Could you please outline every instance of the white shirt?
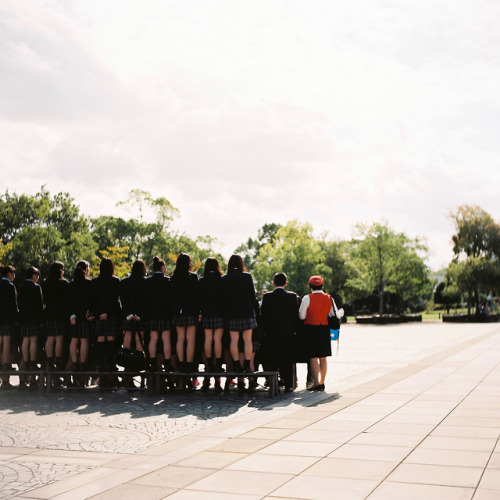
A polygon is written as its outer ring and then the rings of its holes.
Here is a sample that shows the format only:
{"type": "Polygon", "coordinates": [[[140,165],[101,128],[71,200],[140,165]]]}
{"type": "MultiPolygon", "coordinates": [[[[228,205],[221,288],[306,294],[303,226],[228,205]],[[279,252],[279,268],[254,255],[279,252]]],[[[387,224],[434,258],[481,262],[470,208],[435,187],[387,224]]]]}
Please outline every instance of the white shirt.
{"type": "MultiPolygon", "coordinates": [[[[309,295],[307,295],[303,297],[299,310],[299,318],[302,320],[306,319],[307,314],[307,310],[310,304],[310,299],[309,295]]],[[[329,315],[333,316],[335,315],[333,307],[333,303],[330,309],[329,314],[329,315]]],[[[316,294],[320,294],[325,293],[321,290],[315,290],[311,293],[316,294]]]]}

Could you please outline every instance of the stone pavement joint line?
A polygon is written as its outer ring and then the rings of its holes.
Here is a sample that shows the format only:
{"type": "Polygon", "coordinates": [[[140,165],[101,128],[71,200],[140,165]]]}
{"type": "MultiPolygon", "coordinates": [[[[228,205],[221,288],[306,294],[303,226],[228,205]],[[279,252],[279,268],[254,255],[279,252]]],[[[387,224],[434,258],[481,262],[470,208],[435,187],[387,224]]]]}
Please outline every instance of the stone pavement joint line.
{"type": "MultiPolygon", "coordinates": [[[[39,449],[9,445],[0,449],[0,463],[11,467],[0,471],[9,483],[3,498],[64,499],[167,498],[171,500],[200,499],[302,499],[320,500],[335,497],[340,499],[407,500],[424,498],[481,500],[500,497],[500,327],[468,326],[480,333],[472,338],[419,359],[415,358],[383,375],[345,389],[339,384],[339,394],[304,394],[300,392],[254,411],[245,411],[167,442],[113,453],[39,449]],[[7,477],[18,466],[25,467],[40,467],[40,475],[45,486],[30,485],[30,490],[11,487],[18,484],[7,477]],[[63,475],[54,482],[50,471],[57,466],[63,475]]],[[[441,329],[436,325],[436,336],[441,329]]]]}

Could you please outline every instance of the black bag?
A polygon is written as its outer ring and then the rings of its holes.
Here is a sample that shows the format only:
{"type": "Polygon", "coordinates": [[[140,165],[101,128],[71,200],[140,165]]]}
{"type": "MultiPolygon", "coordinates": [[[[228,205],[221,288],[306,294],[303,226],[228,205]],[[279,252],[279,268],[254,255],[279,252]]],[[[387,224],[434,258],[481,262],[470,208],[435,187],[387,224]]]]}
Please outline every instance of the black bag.
{"type": "Polygon", "coordinates": [[[328,316],[328,323],[330,330],[340,330],[341,321],[340,320],[337,316],[337,308],[332,296],[332,303],[335,314],[334,316],[328,316]]]}
{"type": "Polygon", "coordinates": [[[120,347],[118,351],[117,360],[117,365],[122,366],[125,370],[134,371],[140,371],[144,370],[146,366],[146,362],[145,353],[142,351],[129,349],[124,347],[120,347]]]}
{"type": "Polygon", "coordinates": [[[340,320],[335,316],[328,316],[328,323],[330,330],[339,330],[340,328],[340,320]]]}

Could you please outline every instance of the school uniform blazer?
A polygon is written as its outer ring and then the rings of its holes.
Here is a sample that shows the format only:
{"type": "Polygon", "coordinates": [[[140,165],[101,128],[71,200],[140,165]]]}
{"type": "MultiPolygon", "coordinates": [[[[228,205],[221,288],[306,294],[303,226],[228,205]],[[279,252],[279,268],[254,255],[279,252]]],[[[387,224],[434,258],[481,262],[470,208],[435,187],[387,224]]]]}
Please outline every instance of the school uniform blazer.
{"type": "Polygon", "coordinates": [[[2,278],[0,281],[0,324],[4,325],[17,323],[19,320],[19,313],[17,299],[17,291],[15,286],[11,281],[6,278],[2,278]]]}
{"type": "Polygon", "coordinates": [[[18,297],[18,301],[21,323],[27,325],[42,325],[44,317],[42,288],[39,285],[34,283],[32,280],[28,279],[20,286],[18,297]]]}
{"type": "Polygon", "coordinates": [[[225,317],[229,319],[238,319],[255,317],[259,318],[259,305],[252,276],[250,273],[244,272],[234,268],[222,277],[223,291],[224,309],[225,317]]]}
{"type": "Polygon", "coordinates": [[[69,283],[66,279],[54,280],[47,279],[41,284],[45,306],[44,316],[46,320],[52,321],[61,320],[67,320],[68,316],[67,311],[67,296],[69,283]]]}
{"type": "Polygon", "coordinates": [[[181,277],[173,275],[172,278],[172,290],[173,312],[174,317],[177,316],[192,316],[198,318],[200,310],[199,303],[199,289],[198,276],[194,273],[190,273],[186,276],[181,277]]]}
{"type": "Polygon", "coordinates": [[[120,288],[120,295],[124,317],[134,314],[138,316],[142,319],[144,314],[144,291],[146,278],[141,276],[137,277],[128,276],[121,281],[120,288]]]}
{"type": "Polygon", "coordinates": [[[199,293],[201,313],[203,317],[221,318],[224,317],[223,288],[222,276],[213,271],[199,279],[199,293]]]}
{"type": "Polygon", "coordinates": [[[115,276],[107,277],[99,276],[91,280],[92,302],[94,304],[92,308],[98,320],[100,315],[105,313],[108,315],[108,319],[121,319],[120,288],[120,279],[115,276]]]}
{"type": "Polygon", "coordinates": [[[144,291],[145,315],[148,320],[155,319],[168,319],[172,317],[172,302],[171,279],[167,276],[160,272],[156,272],[145,280],[144,291]]]}
{"type": "Polygon", "coordinates": [[[68,287],[67,302],[67,313],[70,318],[73,314],[79,322],[86,320],[88,310],[92,315],[92,283],[90,279],[79,279],[71,282],[68,287]]]}
{"type": "Polygon", "coordinates": [[[299,300],[295,293],[286,291],[284,288],[278,287],[274,291],[264,294],[261,307],[261,324],[268,339],[278,339],[293,338],[294,334],[299,329],[299,317],[298,313],[299,307],[299,300]]]}

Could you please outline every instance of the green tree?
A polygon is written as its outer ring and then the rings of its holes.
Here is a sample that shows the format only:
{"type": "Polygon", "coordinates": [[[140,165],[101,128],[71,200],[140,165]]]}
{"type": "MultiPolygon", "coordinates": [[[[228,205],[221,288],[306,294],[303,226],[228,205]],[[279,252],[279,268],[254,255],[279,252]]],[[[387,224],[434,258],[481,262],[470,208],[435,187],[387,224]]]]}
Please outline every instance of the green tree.
{"type": "Polygon", "coordinates": [[[234,253],[242,256],[245,265],[250,272],[252,272],[257,261],[257,257],[260,250],[263,247],[267,244],[271,244],[276,237],[277,232],[282,226],[281,224],[273,223],[265,223],[258,231],[257,238],[255,239],[249,238],[246,242],[235,249],[234,253]]]}
{"type": "Polygon", "coordinates": [[[351,248],[349,242],[343,241],[327,241],[324,239],[319,241],[325,259],[324,263],[330,272],[326,274],[332,277],[328,280],[325,280],[325,289],[332,293],[337,293],[343,296],[343,299],[351,300],[356,297],[356,293],[348,285],[349,280],[354,279],[357,275],[357,270],[351,258],[351,248]]]}
{"type": "Polygon", "coordinates": [[[435,287],[434,292],[434,303],[443,305],[446,309],[448,315],[451,307],[460,303],[461,299],[461,293],[457,285],[453,283],[446,283],[444,280],[435,287]]]}
{"type": "Polygon", "coordinates": [[[311,225],[307,223],[301,223],[294,219],[278,229],[274,238],[259,249],[254,268],[254,275],[260,288],[272,288],[272,278],[276,272],[285,272],[288,277],[288,288],[302,296],[308,293],[308,281],[310,276],[316,274],[322,275],[328,283],[331,279],[331,269],[325,265],[325,256],[319,241],[314,238],[311,225]]]}
{"type": "Polygon", "coordinates": [[[18,277],[23,275],[23,270],[32,265],[39,267],[45,276],[51,263],[55,260],[61,260],[69,271],[80,258],[90,259],[97,248],[90,236],[88,220],[81,214],[78,206],[74,203],[74,199],[67,193],[59,193],[52,196],[43,185],[39,192],[32,196],[24,194],[20,195],[6,191],[0,198],[0,230],[1,238],[10,249],[3,259],[16,266],[18,277]]]}
{"type": "Polygon", "coordinates": [[[473,300],[477,312],[480,301],[482,287],[489,287],[498,289],[498,277],[500,273],[499,262],[500,254],[500,227],[489,214],[477,205],[461,205],[456,212],[449,214],[454,223],[456,231],[452,238],[455,257],[447,272],[448,279],[454,280],[459,289],[467,295],[468,312],[470,316],[473,300]]]}
{"type": "MultiPolygon", "coordinates": [[[[450,214],[450,218],[454,221],[456,233],[452,238],[454,254],[459,258],[464,255],[468,257],[491,256],[496,249],[500,234],[500,227],[496,224],[491,215],[476,205],[463,205],[458,207],[457,211],[450,214]]],[[[497,253],[496,257],[500,257],[497,253]]]]}
{"type": "Polygon", "coordinates": [[[384,314],[384,295],[385,291],[397,293],[405,302],[413,299],[424,291],[429,284],[425,262],[426,247],[417,239],[411,239],[402,233],[396,233],[386,223],[382,222],[369,225],[359,223],[356,227],[356,238],[352,240],[352,251],[353,261],[358,271],[358,276],[348,280],[347,285],[359,292],[371,293],[375,291],[379,297],[379,315],[384,314]]]}

